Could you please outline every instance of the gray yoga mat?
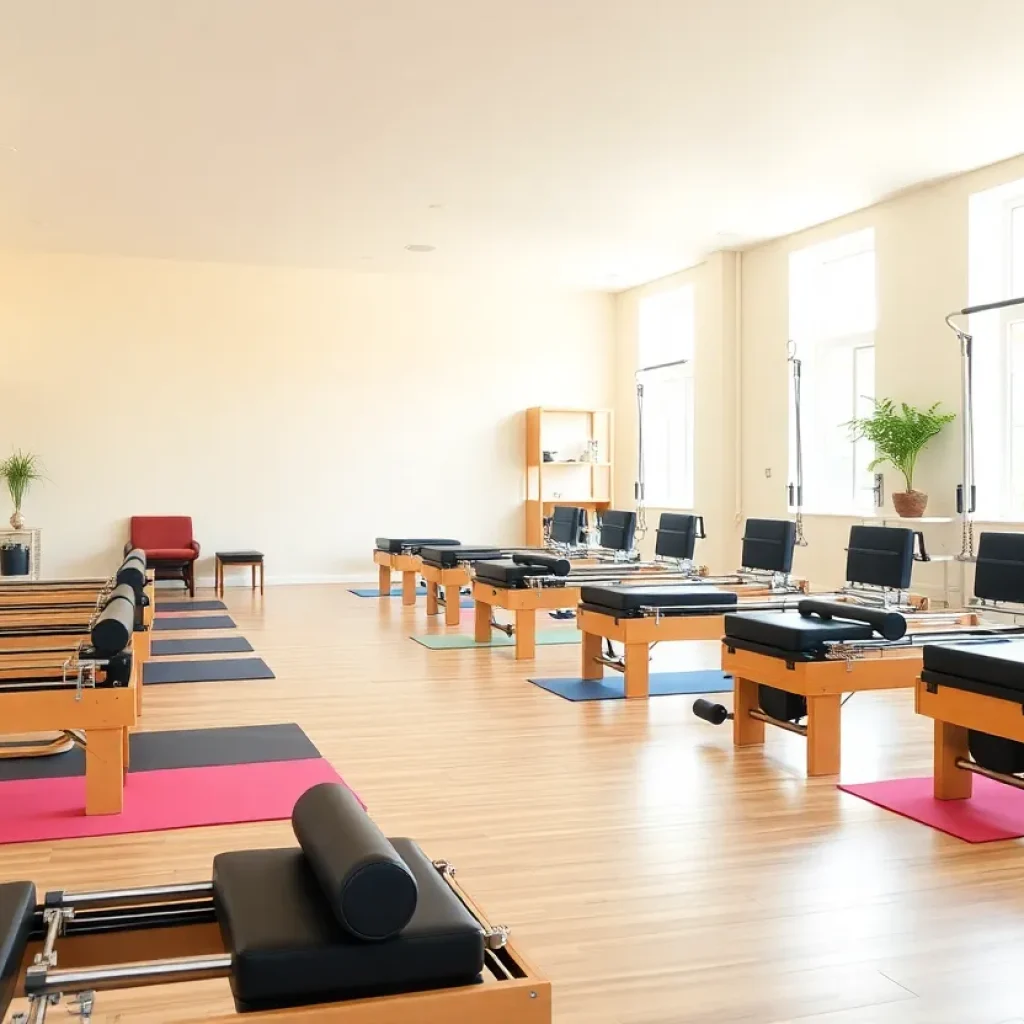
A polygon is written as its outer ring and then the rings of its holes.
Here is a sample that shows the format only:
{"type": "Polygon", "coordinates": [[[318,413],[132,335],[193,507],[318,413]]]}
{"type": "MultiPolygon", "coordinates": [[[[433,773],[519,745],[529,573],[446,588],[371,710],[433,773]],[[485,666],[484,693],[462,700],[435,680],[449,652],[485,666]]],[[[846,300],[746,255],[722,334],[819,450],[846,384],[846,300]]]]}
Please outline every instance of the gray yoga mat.
{"type": "Polygon", "coordinates": [[[156,615],[154,621],[154,630],[175,630],[179,631],[213,629],[228,629],[235,628],[235,623],[228,615],[194,616],[176,616],[156,615]]]}
{"type": "Polygon", "coordinates": [[[151,655],[155,657],[197,654],[245,653],[254,651],[252,645],[243,637],[224,637],[189,639],[152,640],[151,655]]]}
{"type": "MultiPolygon", "coordinates": [[[[321,757],[320,752],[296,723],[155,732],[137,732],[130,735],[130,772],[300,760],[321,757]]],[[[85,774],[85,756],[82,748],[76,747],[64,754],[48,756],[0,759],[0,782],[26,779],[71,777],[85,774]]]]}
{"type": "Polygon", "coordinates": [[[148,685],[157,684],[216,681],[255,680],[274,679],[274,673],[261,658],[228,658],[211,660],[148,662],[143,667],[143,682],[148,685]]]}
{"type": "Polygon", "coordinates": [[[158,605],[161,612],[205,612],[226,610],[226,605],[222,600],[159,600],[158,605]]]}

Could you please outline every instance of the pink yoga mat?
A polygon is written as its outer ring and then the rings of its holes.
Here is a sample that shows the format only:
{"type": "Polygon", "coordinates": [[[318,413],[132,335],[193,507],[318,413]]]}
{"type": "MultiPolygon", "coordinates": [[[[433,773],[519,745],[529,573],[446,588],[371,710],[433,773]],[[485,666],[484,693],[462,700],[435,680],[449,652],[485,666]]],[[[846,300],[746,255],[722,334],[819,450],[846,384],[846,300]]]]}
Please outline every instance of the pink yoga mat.
{"type": "Polygon", "coordinates": [[[125,781],[124,810],[120,815],[84,815],[85,777],[49,778],[11,781],[0,784],[0,844],[112,835],[214,825],[287,819],[297,798],[308,788],[320,782],[338,782],[342,779],[324,758],[196,768],[186,768],[129,773],[125,781]]]}
{"type": "Polygon", "coordinates": [[[1024,791],[977,775],[973,781],[973,796],[967,800],[939,801],[933,797],[933,781],[931,777],[901,779],[854,785],[839,785],[839,789],[908,818],[970,843],[982,843],[1024,837],[1024,791]]]}

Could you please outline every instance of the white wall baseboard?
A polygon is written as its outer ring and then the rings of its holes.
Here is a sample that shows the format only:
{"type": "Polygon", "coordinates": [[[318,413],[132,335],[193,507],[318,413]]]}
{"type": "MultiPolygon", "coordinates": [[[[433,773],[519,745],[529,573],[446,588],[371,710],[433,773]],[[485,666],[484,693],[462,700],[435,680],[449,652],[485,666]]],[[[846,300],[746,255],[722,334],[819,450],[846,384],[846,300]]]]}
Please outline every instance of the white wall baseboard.
{"type": "MultiPolygon", "coordinates": [[[[338,574],[267,574],[265,582],[267,587],[308,584],[346,584],[365,583],[376,586],[376,574],[373,570],[362,573],[338,574]]],[[[237,580],[228,579],[224,582],[226,589],[237,589],[246,590],[251,589],[250,576],[239,574],[237,580]]],[[[214,584],[214,576],[201,575],[196,577],[196,587],[212,588],[214,584]]],[[[182,589],[180,581],[161,581],[158,585],[161,589],[165,587],[182,589]]]]}

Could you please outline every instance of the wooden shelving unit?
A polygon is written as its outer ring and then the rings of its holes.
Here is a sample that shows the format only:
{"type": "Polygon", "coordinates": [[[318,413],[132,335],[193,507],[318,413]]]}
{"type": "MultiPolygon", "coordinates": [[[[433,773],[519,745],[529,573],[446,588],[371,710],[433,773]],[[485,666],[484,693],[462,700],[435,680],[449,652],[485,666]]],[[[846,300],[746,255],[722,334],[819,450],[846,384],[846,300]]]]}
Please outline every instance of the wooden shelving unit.
{"type": "Polygon", "coordinates": [[[526,543],[531,546],[543,544],[543,520],[558,505],[569,505],[600,511],[610,508],[613,491],[612,441],[613,437],[612,411],[604,409],[579,409],[534,407],[526,410],[526,543]],[[597,443],[597,461],[587,461],[584,457],[591,441],[597,443]],[[544,451],[553,452],[553,461],[544,462],[544,451]]]}

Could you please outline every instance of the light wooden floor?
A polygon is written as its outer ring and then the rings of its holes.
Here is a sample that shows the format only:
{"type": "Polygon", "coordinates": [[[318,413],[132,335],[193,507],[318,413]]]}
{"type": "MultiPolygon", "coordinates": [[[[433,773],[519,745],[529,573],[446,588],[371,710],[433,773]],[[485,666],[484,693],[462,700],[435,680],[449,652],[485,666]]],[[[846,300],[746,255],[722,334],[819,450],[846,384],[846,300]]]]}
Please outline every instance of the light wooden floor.
{"type": "MultiPolygon", "coordinates": [[[[517,665],[507,650],[430,652],[406,638],[425,629],[423,605],[405,611],[398,600],[357,599],[340,586],[270,588],[264,599],[230,588],[226,599],[239,627],[278,674],[277,681],[159,686],[146,691],[145,729],[297,721],[357,791],[387,834],[415,836],[431,856],[448,858],[495,922],[509,924],[524,953],[553,980],[558,1024],[782,1024],[1024,1024],[1024,844],[966,845],[838,792],[831,781],[803,778],[801,740],[772,729],[766,749],[732,753],[729,733],[692,718],[689,697],[660,697],[647,702],[571,704],[528,685],[529,665],[517,665]]],[[[32,878],[42,887],[77,888],[203,879],[218,850],[293,844],[287,822],[0,848],[0,878],[32,878]]],[[[855,696],[844,710],[844,780],[853,781],[929,773],[930,729],[913,715],[911,694],[855,696]]],[[[172,1021],[230,1007],[226,982],[100,995],[95,1021],[172,1021]]],[[[578,648],[539,647],[536,671],[543,675],[577,675],[578,648]]],[[[664,652],[697,668],[715,664],[717,644],[664,652]]]]}

